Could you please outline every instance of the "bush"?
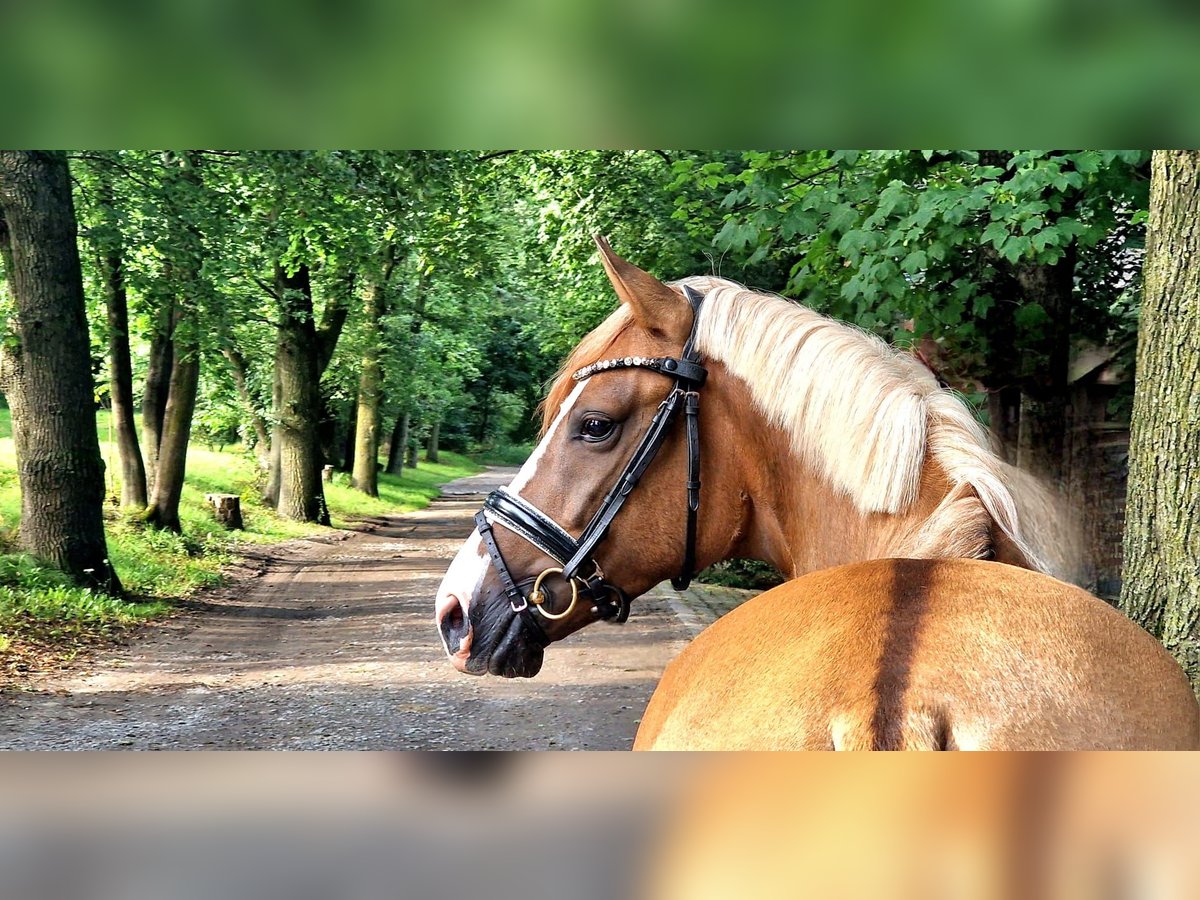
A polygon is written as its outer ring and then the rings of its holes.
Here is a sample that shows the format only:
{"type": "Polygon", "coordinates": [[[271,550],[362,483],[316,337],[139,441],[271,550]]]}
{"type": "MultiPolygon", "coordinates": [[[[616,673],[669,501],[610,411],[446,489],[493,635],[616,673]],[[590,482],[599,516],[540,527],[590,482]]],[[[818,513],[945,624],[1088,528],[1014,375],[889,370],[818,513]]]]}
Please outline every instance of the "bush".
{"type": "Polygon", "coordinates": [[[482,464],[491,465],[522,465],[531,454],[534,448],[533,444],[498,444],[493,446],[485,445],[479,445],[474,448],[471,454],[472,459],[482,464]]]}
{"type": "Polygon", "coordinates": [[[777,586],[786,580],[779,571],[769,564],[761,561],[748,559],[732,559],[714,564],[697,575],[696,580],[703,583],[745,589],[764,590],[777,586]]]}

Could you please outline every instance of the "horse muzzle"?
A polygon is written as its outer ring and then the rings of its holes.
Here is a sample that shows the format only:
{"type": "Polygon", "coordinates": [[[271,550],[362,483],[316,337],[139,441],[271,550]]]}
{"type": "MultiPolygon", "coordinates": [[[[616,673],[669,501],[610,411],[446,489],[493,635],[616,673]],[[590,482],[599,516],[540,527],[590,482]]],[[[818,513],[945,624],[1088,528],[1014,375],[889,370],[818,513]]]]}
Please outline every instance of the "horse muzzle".
{"type": "Polygon", "coordinates": [[[436,623],[445,650],[455,668],[466,674],[479,675],[490,674],[505,677],[532,677],[540,671],[544,656],[544,650],[550,639],[531,616],[513,613],[503,595],[477,597],[468,605],[452,595],[440,604],[436,614],[436,623]]]}

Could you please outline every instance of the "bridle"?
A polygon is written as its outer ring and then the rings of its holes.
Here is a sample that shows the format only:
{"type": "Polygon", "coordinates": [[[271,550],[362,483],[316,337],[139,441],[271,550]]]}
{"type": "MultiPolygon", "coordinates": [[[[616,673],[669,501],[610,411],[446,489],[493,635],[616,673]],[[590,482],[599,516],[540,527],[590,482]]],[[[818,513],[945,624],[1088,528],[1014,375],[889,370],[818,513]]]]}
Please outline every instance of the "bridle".
{"type": "Polygon", "coordinates": [[[593,554],[621,509],[657,455],[681,409],[684,415],[687,447],[686,516],[686,538],[680,574],[670,580],[675,590],[685,590],[694,574],[696,533],[700,496],[699,391],[707,376],[694,343],[703,295],[686,285],[683,289],[694,314],[691,328],[680,357],[651,357],[631,356],[602,360],[577,370],[572,377],[577,382],[604,371],[627,368],[642,368],[674,379],[672,389],[662,402],[621,474],[577,540],[555,521],[525,499],[502,488],[490,493],[475,518],[476,527],[495,567],[513,612],[521,615],[544,645],[550,642],[532,610],[549,620],[563,619],[571,613],[582,593],[594,603],[593,612],[600,618],[624,623],[629,616],[630,600],[624,591],[607,580],[593,554]],[[499,522],[556,561],[558,566],[545,569],[532,582],[532,589],[527,596],[515,581],[493,536],[493,522],[499,522]],[[551,612],[545,608],[546,594],[542,587],[546,577],[557,573],[572,587],[571,603],[564,612],[551,612]]]}

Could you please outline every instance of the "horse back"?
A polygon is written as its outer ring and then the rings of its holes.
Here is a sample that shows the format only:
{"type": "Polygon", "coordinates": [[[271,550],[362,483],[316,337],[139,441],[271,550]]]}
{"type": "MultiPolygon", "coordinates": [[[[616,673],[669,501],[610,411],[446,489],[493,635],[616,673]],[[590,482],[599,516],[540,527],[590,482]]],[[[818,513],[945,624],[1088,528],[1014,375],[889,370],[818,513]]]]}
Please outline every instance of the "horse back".
{"type": "Polygon", "coordinates": [[[634,749],[979,749],[1192,748],[1200,746],[1200,708],[1179,666],[1154,639],[1111,607],[1083,591],[1042,574],[992,561],[873,560],[812,573],[756,597],[710,626],[669,665],[643,717],[634,749]]]}

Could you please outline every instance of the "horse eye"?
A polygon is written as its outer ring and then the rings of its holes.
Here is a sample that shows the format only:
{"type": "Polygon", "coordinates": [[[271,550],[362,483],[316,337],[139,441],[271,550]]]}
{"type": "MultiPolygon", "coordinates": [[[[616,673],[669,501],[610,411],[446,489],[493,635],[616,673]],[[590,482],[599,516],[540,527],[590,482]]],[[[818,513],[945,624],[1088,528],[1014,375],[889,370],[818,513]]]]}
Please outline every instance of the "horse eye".
{"type": "Polygon", "coordinates": [[[597,441],[603,440],[611,434],[615,424],[610,420],[593,416],[583,420],[580,430],[582,435],[586,440],[597,441]]]}

